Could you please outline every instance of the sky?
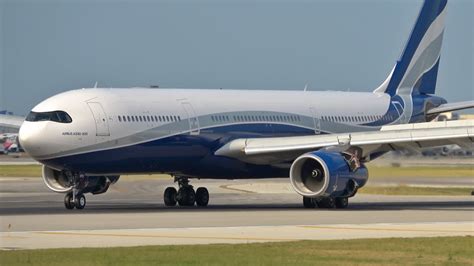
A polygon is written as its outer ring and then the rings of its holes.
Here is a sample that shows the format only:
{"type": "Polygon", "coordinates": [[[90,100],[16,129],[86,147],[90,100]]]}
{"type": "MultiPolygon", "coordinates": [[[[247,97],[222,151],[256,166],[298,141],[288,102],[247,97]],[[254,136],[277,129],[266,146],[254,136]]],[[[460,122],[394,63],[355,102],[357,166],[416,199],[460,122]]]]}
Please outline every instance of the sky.
{"type": "MultiPolygon", "coordinates": [[[[100,87],[130,87],[156,85],[177,88],[270,89],[303,89],[306,83],[310,90],[335,90],[372,91],[386,78],[401,53],[422,4],[422,0],[320,0],[310,1],[228,0],[202,1],[180,0],[159,1],[63,0],[0,0],[0,109],[7,109],[19,115],[24,115],[39,102],[62,91],[93,86],[96,80],[100,87]]],[[[474,99],[473,65],[474,59],[474,0],[450,0],[449,4],[436,94],[454,102],[474,99]]]]}

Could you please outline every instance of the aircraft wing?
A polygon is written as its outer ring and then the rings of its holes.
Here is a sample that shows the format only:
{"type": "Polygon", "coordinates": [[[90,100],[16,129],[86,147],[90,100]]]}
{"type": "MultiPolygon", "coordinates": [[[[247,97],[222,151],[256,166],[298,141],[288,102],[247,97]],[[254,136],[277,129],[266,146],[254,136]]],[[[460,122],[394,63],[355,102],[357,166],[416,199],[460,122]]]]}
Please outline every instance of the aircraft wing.
{"type": "Polygon", "coordinates": [[[380,131],[375,131],[307,136],[289,137],[260,138],[237,139],[228,143],[215,152],[216,155],[231,157],[247,162],[260,164],[271,163],[277,163],[294,159],[304,153],[325,148],[326,149],[345,151],[351,148],[358,148],[362,151],[361,157],[370,160],[370,155],[374,153],[393,150],[418,150],[422,148],[454,144],[473,150],[474,132],[474,120],[459,120],[457,121],[451,121],[433,122],[388,126],[382,127],[380,131]]]}
{"type": "Polygon", "coordinates": [[[21,126],[24,120],[24,118],[19,116],[5,115],[1,115],[0,113],[0,127],[6,127],[10,128],[19,129],[21,126]]]}
{"type": "Polygon", "coordinates": [[[472,108],[474,108],[474,101],[466,101],[462,102],[450,103],[443,104],[435,108],[428,110],[427,113],[429,115],[433,115],[445,112],[447,112],[465,109],[472,108]]]}

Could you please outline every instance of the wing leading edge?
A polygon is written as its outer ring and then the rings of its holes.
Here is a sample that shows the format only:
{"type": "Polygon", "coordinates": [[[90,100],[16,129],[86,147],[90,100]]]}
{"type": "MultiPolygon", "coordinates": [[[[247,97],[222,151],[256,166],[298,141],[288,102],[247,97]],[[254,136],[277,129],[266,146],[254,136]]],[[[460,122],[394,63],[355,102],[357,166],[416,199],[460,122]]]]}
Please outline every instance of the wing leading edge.
{"type": "Polygon", "coordinates": [[[388,126],[382,127],[380,131],[360,132],[352,133],[289,137],[261,138],[236,139],[228,143],[215,152],[216,155],[235,158],[243,161],[257,163],[276,163],[280,160],[288,160],[296,157],[306,152],[322,149],[338,149],[342,151],[349,149],[351,147],[359,147],[362,151],[362,157],[369,157],[372,153],[384,151],[403,149],[413,149],[418,150],[422,148],[454,144],[473,150],[474,132],[474,120],[460,120],[458,121],[451,121],[433,122],[388,126]]]}

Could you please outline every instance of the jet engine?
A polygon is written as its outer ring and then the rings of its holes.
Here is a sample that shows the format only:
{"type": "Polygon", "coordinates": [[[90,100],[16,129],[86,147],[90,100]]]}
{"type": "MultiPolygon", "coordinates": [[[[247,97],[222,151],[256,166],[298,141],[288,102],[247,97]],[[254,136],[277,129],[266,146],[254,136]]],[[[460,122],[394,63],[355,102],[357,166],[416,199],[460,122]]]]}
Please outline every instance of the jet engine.
{"type": "MultiPolygon", "coordinates": [[[[68,177],[65,172],[53,169],[43,164],[42,172],[42,176],[44,182],[48,188],[55,192],[62,193],[66,193],[72,191],[73,187],[72,186],[71,177],[68,177]]],[[[105,193],[108,189],[110,185],[115,183],[119,180],[119,176],[80,176],[79,185],[78,189],[80,189],[82,193],[87,193],[98,194],[105,193]]]]}
{"type": "Polygon", "coordinates": [[[296,192],[302,196],[314,198],[319,197],[350,197],[355,195],[357,189],[365,185],[368,179],[368,170],[363,164],[356,168],[352,167],[347,158],[346,154],[335,152],[317,151],[305,154],[297,158],[293,163],[290,170],[290,182],[296,192]]]}

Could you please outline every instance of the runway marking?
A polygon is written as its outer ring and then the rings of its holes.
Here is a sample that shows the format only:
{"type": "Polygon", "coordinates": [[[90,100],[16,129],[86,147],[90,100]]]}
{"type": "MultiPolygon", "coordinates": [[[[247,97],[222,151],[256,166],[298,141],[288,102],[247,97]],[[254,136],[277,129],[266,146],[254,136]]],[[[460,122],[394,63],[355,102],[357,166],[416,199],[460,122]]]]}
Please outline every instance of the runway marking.
{"type": "Polygon", "coordinates": [[[230,185],[223,185],[219,186],[220,188],[230,190],[246,193],[253,194],[258,194],[258,193],[253,191],[241,189],[230,187],[235,185],[231,184],[228,184],[230,185]]]}
{"type": "Polygon", "coordinates": [[[189,239],[206,239],[229,240],[239,240],[262,241],[297,241],[302,239],[297,239],[287,238],[286,239],[280,238],[263,238],[241,237],[223,237],[201,236],[181,236],[175,235],[177,236],[169,235],[143,235],[121,234],[116,234],[94,233],[87,233],[65,232],[34,232],[35,234],[56,235],[82,236],[95,236],[99,237],[103,236],[112,237],[123,237],[146,238],[166,238],[189,239]]]}
{"type": "Polygon", "coordinates": [[[29,237],[17,236],[5,235],[7,236],[2,236],[2,238],[3,238],[7,239],[5,238],[18,239],[26,239],[29,237]]]}
{"type": "Polygon", "coordinates": [[[299,227],[310,229],[330,229],[347,230],[351,230],[372,231],[389,231],[410,232],[420,232],[449,233],[474,233],[474,230],[470,231],[448,230],[440,230],[418,229],[413,229],[391,228],[377,228],[347,227],[343,227],[337,226],[339,227],[327,226],[313,226],[307,225],[309,226],[301,226],[299,227]]]}

